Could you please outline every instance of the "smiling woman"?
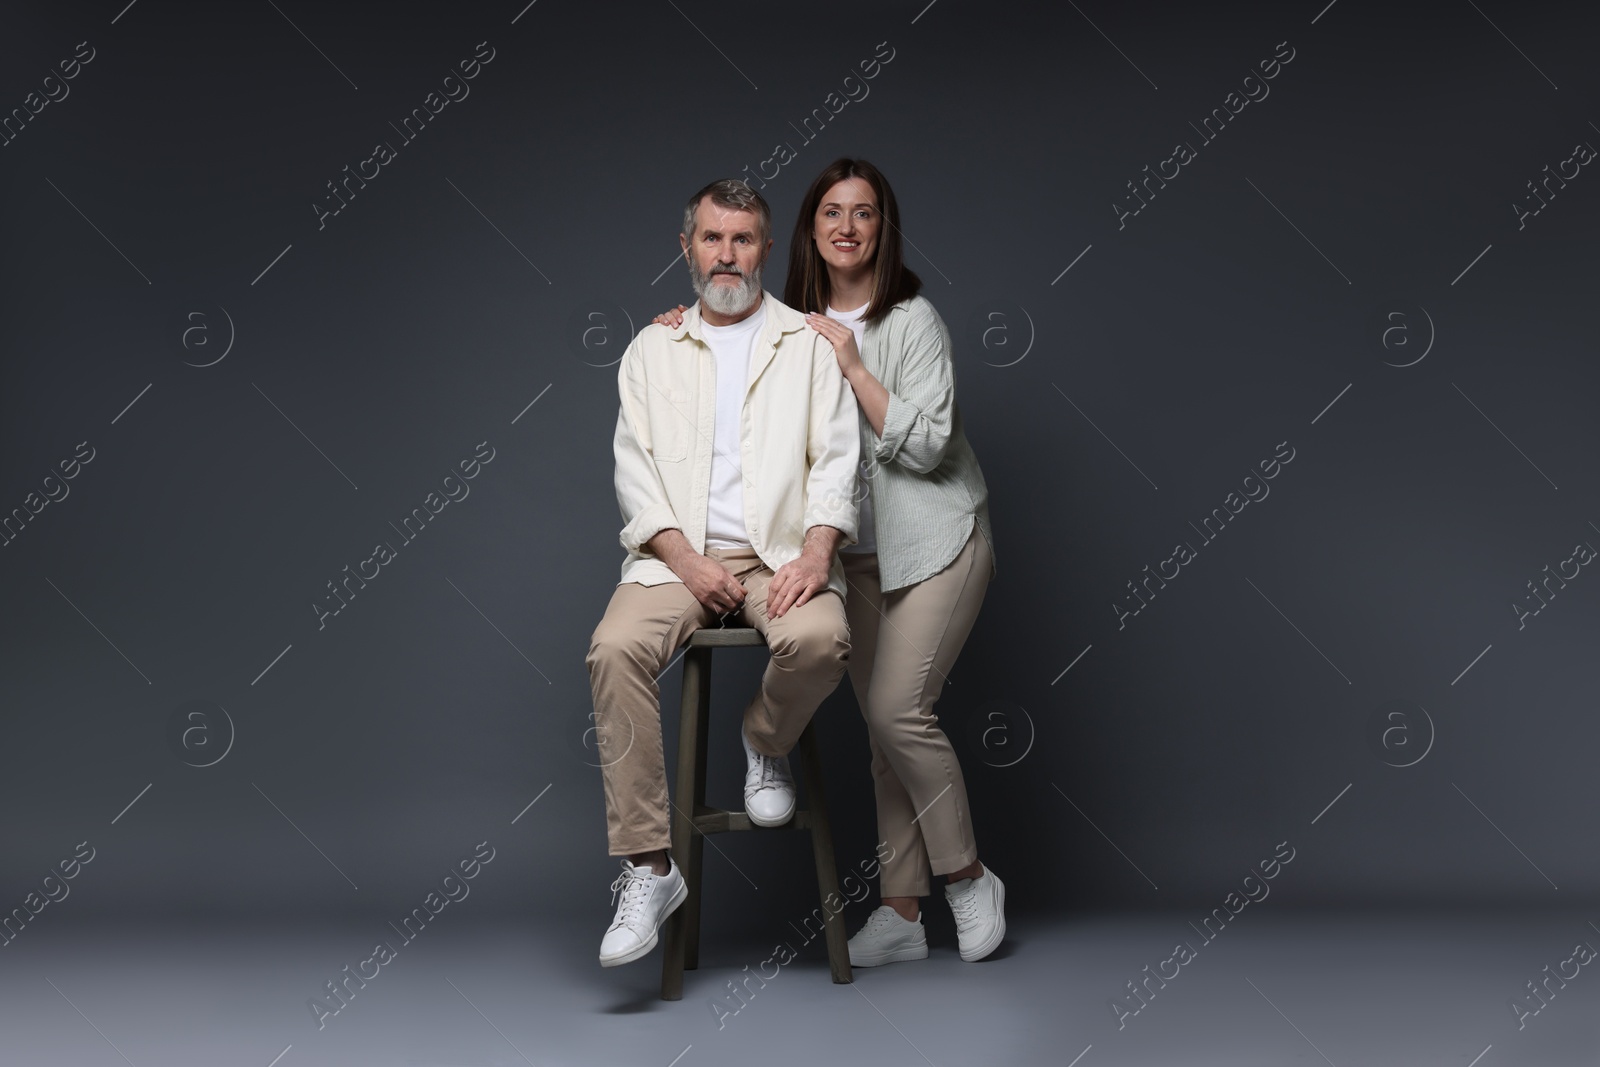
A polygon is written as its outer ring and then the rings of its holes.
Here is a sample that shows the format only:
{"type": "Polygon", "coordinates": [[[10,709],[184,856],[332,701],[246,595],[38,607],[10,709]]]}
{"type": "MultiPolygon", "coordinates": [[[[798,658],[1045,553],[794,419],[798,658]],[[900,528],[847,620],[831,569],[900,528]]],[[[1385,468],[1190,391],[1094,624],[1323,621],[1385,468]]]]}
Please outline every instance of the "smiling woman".
{"type": "Polygon", "coordinates": [[[933,712],[942,687],[930,679],[947,679],[972,629],[995,569],[986,485],[957,407],[950,333],[903,259],[899,206],[886,176],[867,160],[840,158],[821,171],[802,200],[791,242],[785,302],[808,312],[806,323],[832,345],[840,373],[857,400],[860,453],[864,460],[858,543],[840,550],[849,589],[846,607],[852,642],[848,672],[869,733],[879,832],[905,860],[882,873],[881,904],[848,944],[852,966],[873,966],[928,958],[919,900],[930,892],[929,872],[940,877],[955,920],[961,959],[972,963],[991,954],[1005,938],[1004,884],[979,858],[960,762],[933,712]]]}

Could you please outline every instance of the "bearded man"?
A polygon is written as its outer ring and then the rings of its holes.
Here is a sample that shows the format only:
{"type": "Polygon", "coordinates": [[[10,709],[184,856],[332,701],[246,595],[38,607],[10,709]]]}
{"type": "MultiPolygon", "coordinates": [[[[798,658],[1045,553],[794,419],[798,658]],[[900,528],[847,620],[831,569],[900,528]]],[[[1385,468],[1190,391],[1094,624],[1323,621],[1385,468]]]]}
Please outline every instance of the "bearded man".
{"type": "Polygon", "coordinates": [[[623,857],[615,918],[601,941],[600,964],[610,967],[640,959],[657,943],[660,925],[688,894],[683,877],[669,857],[669,811],[657,676],[696,629],[730,622],[758,629],[772,653],[758,691],[745,709],[741,731],[746,759],[745,810],[757,826],[781,826],[793,816],[796,794],[786,758],[821,701],[834,689],[847,667],[849,632],[844,609],[845,581],[835,549],[856,540],[858,517],[855,495],[859,442],[857,407],[829,342],[798,313],[762,290],[761,272],[772,246],[769,205],[743,182],[726,178],[703,187],[687,204],[680,241],[698,300],[676,328],[652,323],[632,339],[619,368],[620,409],[614,438],[615,485],[623,522],[620,541],[628,556],[587,655],[603,778],[610,855],[623,857]]]}

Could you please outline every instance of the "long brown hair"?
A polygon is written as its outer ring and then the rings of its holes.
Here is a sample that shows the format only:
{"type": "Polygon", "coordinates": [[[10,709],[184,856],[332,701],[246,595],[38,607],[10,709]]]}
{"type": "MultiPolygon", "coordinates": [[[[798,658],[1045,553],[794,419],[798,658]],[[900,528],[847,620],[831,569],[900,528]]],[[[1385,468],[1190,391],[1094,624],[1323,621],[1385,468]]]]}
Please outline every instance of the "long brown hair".
{"type": "Polygon", "coordinates": [[[873,322],[886,314],[893,305],[916,294],[922,285],[919,277],[904,265],[898,205],[888,181],[874,165],[862,159],[840,158],[825,168],[811,184],[801,204],[790,247],[788,272],[784,292],[783,302],[801,311],[825,313],[828,304],[829,284],[826,264],[817,248],[813,237],[816,213],[826,192],[841,180],[859,179],[869,184],[876,198],[881,220],[873,266],[872,294],[862,321],[873,322]]]}

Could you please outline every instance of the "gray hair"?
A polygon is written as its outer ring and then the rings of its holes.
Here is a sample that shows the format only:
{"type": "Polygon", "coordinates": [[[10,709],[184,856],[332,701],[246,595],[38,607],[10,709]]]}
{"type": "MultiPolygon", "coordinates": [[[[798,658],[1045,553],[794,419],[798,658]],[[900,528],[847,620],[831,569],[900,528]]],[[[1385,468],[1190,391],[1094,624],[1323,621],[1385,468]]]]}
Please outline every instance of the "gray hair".
{"type": "Polygon", "coordinates": [[[759,225],[759,239],[763,248],[771,233],[771,214],[768,204],[761,195],[740,179],[720,179],[705,186],[690,199],[684,211],[682,234],[692,243],[695,235],[696,212],[702,200],[709,197],[712,203],[733,210],[749,211],[757,214],[759,225]]]}

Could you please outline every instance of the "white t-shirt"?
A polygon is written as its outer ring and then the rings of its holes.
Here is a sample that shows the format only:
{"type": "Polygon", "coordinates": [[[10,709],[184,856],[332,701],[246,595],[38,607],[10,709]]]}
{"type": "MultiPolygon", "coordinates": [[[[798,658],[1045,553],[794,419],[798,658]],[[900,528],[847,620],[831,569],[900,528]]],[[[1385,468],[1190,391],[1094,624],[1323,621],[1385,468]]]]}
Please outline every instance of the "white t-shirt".
{"type": "Polygon", "coordinates": [[[766,309],[763,305],[745,319],[728,326],[717,326],[701,321],[703,335],[714,356],[716,367],[716,408],[705,545],[717,548],[746,548],[751,546],[744,513],[741,435],[744,400],[747,392],[750,358],[762,332],[766,309]]]}
{"type": "MultiPolygon", "coordinates": [[[[843,548],[842,552],[866,553],[876,551],[874,518],[868,486],[865,477],[858,472],[857,494],[859,501],[859,530],[857,543],[843,548]]],[[[830,306],[826,310],[827,317],[848,325],[855,336],[858,352],[864,352],[864,332],[865,324],[862,319],[871,301],[852,311],[840,311],[830,306]]]]}

